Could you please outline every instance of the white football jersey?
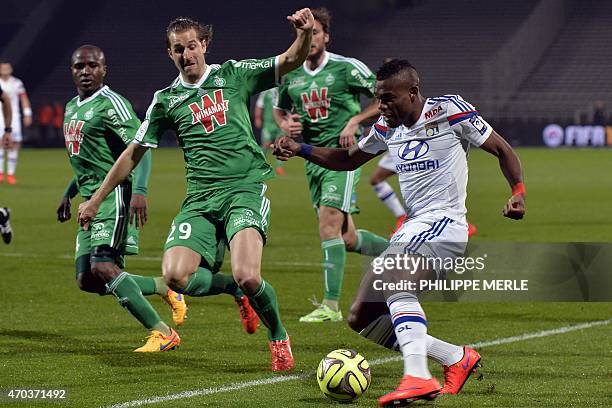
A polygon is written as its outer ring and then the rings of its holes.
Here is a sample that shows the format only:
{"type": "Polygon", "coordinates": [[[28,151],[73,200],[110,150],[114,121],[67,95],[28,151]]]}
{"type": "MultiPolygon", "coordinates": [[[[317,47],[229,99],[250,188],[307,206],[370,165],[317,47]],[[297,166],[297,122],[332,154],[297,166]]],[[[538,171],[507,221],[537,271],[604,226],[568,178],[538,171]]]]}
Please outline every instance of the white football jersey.
{"type": "Polygon", "coordinates": [[[399,183],[406,211],[409,218],[425,216],[446,216],[456,220],[465,222],[466,209],[465,204],[468,175],[467,154],[470,143],[478,146],[482,145],[492,132],[492,128],[479,114],[473,106],[457,95],[443,95],[445,96],[427,99],[420,117],[412,127],[401,126],[389,129],[382,115],[371,129],[369,134],[359,142],[359,147],[362,151],[373,154],[388,150],[399,177],[399,183]]]}
{"type": "MultiPolygon", "coordinates": [[[[21,129],[20,99],[20,96],[26,92],[22,81],[12,76],[6,81],[0,78],[0,86],[5,94],[9,96],[11,102],[12,114],[12,122],[11,126],[15,132],[21,129]]],[[[5,127],[3,115],[0,114],[0,129],[5,127]]]]}

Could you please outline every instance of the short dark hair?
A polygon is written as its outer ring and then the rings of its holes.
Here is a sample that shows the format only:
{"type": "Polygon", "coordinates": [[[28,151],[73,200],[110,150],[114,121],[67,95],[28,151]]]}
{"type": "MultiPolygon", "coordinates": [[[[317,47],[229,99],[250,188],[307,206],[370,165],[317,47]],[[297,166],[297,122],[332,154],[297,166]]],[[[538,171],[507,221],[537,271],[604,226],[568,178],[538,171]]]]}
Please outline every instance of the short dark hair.
{"type": "Polygon", "coordinates": [[[106,65],[106,60],[105,55],[102,49],[99,47],[95,45],[89,44],[85,44],[80,46],[72,53],[70,60],[70,65],[72,66],[75,56],[77,53],[83,50],[87,50],[93,53],[97,53],[99,56],[103,65],[106,65]]]}
{"type": "Polygon", "coordinates": [[[209,46],[212,40],[213,34],[213,29],[212,25],[202,25],[197,21],[188,17],[178,17],[169,22],[166,32],[166,37],[167,47],[170,48],[170,42],[169,37],[172,32],[177,33],[187,31],[191,29],[195,30],[196,34],[197,34],[200,41],[206,41],[207,46],[209,46]]]}
{"type": "Polygon", "coordinates": [[[382,81],[401,73],[404,72],[418,75],[416,69],[409,61],[402,59],[391,59],[391,60],[384,62],[382,66],[378,70],[376,74],[376,80],[382,81]]]}
{"type": "Polygon", "coordinates": [[[332,18],[330,13],[328,9],[324,7],[318,7],[320,8],[315,8],[311,10],[315,20],[319,22],[322,27],[324,32],[328,34],[330,33],[331,23],[332,18]]]}

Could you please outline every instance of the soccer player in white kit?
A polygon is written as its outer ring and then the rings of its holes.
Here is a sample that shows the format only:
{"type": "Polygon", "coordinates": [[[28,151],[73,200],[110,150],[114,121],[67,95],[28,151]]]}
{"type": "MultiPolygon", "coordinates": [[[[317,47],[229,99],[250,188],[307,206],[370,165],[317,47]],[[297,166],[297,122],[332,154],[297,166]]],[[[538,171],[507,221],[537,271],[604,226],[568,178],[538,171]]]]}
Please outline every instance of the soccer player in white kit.
{"type": "Polygon", "coordinates": [[[0,128],[8,128],[12,129],[11,136],[11,142],[4,146],[0,146],[0,183],[5,180],[4,168],[5,155],[7,160],[6,171],[6,181],[10,184],[16,184],[15,172],[18,158],[18,153],[22,143],[21,110],[23,111],[23,124],[28,128],[32,123],[32,112],[31,105],[22,81],[12,75],[13,71],[12,65],[8,62],[0,61],[0,85],[5,93],[10,97],[12,112],[12,122],[9,124],[5,124],[3,119],[0,115],[0,128]]]}
{"type": "MultiPolygon", "coordinates": [[[[394,233],[401,228],[407,217],[406,213],[392,186],[386,181],[389,177],[397,175],[397,171],[394,158],[387,152],[381,156],[377,165],[370,178],[370,183],[376,195],[387,208],[392,212],[396,219],[396,224],[393,231],[394,233]]],[[[477,230],[476,226],[468,222],[468,239],[476,234],[477,230]]]]}
{"type": "MultiPolygon", "coordinates": [[[[467,151],[471,143],[497,157],[502,171],[512,189],[512,195],[503,208],[502,215],[515,220],[523,218],[525,211],[525,192],[520,161],[508,143],[481,117],[474,107],[457,95],[446,95],[435,98],[425,98],[420,94],[418,73],[407,60],[393,60],[383,64],[377,73],[376,95],[382,115],[366,137],[350,148],[336,149],[299,144],[288,138],[280,138],[274,152],[281,161],[297,155],[326,168],[343,171],[355,169],[387,150],[395,163],[408,219],[392,238],[390,248],[381,255],[384,261],[398,253],[418,258],[455,258],[463,256],[468,237],[465,205],[467,181],[467,151]]],[[[404,357],[404,375],[396,390],[379,398],[380,406],[400,406],[422,399],[430,400],[441,394],[457,394],[480,362],[480,355],[473,349],[450,344],[427,334],[427,318],[417,298],[418,291],[376,290],[374,281],[386,275],[387,282],[394,283],[399,278],[415,282],[445,278],[445,271],[424,267],[406,273],[400,269],[385,271],[383,275],[370,271],[364,276],[352,306],[348,324],[363,336],[388,348],[398,348],[404,357]],[[444,388],[430,373],[427,366],[427,356],[443,365],[445,378],[444,388]]]]}

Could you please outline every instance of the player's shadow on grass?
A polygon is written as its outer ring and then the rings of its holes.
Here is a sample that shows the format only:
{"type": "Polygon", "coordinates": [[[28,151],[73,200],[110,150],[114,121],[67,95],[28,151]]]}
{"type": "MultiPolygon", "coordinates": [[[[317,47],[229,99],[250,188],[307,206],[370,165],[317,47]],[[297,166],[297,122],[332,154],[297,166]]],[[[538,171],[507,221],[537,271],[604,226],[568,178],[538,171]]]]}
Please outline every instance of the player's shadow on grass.
{"type": "Polygon", "coordinates": [[[320,397],[318,398],[312,397],[308,398],[301,398],[296,400],[305,405],[322,406],[346,406],[350,408],[351,404],[339,404],[325,397],[320,397]]]}
{"type": "Polygon", "coordinates": [[[19,352],[15,356],[16,358],[23,357],[19,353],[23,353],[24,351],[33,353],[40,352],[73,353],[90,355],[95,353],[97,348],[91,344],[79,339],[56,333],[41,331],[0,329],[0,342],[4,343],[4,354],[10,356],[13,351],[19,352]],[[12,343],[11,340],[20,342],[12,343]],[[5,339],[9,339],[8,343],[5,339]]]}
{"type": "Polygon", "coordinates": [[[130,349],[122,350],[112,349],[109,344],[109,349],[94,355],[100,363],[106,366],[123,368],[142,367],[150,367],[156,369],[163,365],[189,367],[189,370],[198,371],[203,371],[207,370],[222,373],[232,374],[259,373],[270,371],[268,359],[259,363],[245,363],[238,360],[230,364],[220,361],[219,356],[207,356],[192,352],[187,353],[180,350],[176,350],[162,353],[132,353],[130,349]]]}

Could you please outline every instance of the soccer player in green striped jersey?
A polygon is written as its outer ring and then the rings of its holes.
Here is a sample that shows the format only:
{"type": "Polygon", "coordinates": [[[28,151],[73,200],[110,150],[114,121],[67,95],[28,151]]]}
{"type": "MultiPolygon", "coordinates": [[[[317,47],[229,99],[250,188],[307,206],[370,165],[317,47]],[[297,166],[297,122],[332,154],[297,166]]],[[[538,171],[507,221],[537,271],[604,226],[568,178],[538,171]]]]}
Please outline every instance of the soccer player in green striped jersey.
{"type": "Polygon", "coordinates": [[[178,292],[192,296],[204,296],[224,292],[236,282],[245,293],[252,307],[267,328],[273,371],[292,370],[294,363],[288,335],[281,321],[276,295],[272,286],[261,277],[261,258],[270,219],[270,202],[265,196],[265,182],[273,173],[254,137],[249,114],[249,99],[252,95],[275,86],[281,77],[302,64],[309,51],[314,19],[309,9],[302,9],[288,17],[298,34],[293,44],[282,54],[268,58],[237,61],[231,60],[219,65],[206,63],[205,54],[211,40],[212,30],[189,18],[177,18],[170,23],[167,30],[167,50],[180,74],[171,85],[155,93],[147,114],[132,143],[119,158],[96,193],[78,208],[81,225],[89,225],[104,198],[127,177],[149,148],[156,147],[165,130],[173,129],[184,154],[187,176],[187,195],[178,214],[173,221],[165,246],[162,268],[164,277],[169,286],[178,292]],[[227,243],[230,248],[233,279],[226,280],[219,272],[216,255],[219,247],[227,243]]]}
{"type": "MultiPolygon", "coordinates": [[[[132,187],[131,177],[127,177],[102,203],[94,215],[89,229],[80,228],[77,235],[75,255],[77,282],[81,290],[102,295],[113,294],[118,300],[150,333],[146,345],[134,351],[143,352],[157,352],[171,350],[181,343],[177,333],[161,320],[157,313],[143,296],[158,293],[169,303],[180,303],[186,309],[181,296],[170,290],[162,279],[127,274],[124,269],[124,255],[138,254],[138,231],[129,225],[128,213],[132,187]]],[[[68,157],[74,172],[79,193],[85,198],[89,198],[101,184],[106,174],[131,140],[140,123],[128,101],[103,83],[106,73],[106,61],[102,50],[92,45],[83,45],[74,52],[71,59],[71,72],[79,94],[65,105],[64,133],[68,157]]],[[[58,210],[58,219],[63,222],[70,218],[70,201],[63,199],[58,210]]],[[[145,189],[150,167],[146,164],[138,170],[147,174],[139,176],[145,189]]],[[[146,213],[141,210],[136,217],[140,226],[146,221],[146,213]]],[[[74,191],[67,195],[75,196],[74,191]]]]}
{"type": "MultiPolygon", "coordinates": [[[[315,21],[310,53],[304,65],[285,76],[280,87],[276,114],[277,122],[285,134],[303,137],[305,142],[314,146],[335,147],[348,147],[355,144],[356,136],[361,133],[360,123],[378,115],[377,104],[372,104],[362,111],[359,99],[360,93],[372,98],[375,79],[374,75],[366,65],[358,60],[330,53],[326,49],[330,36],[330,23],[331,17],[325,8],[313,9],[315,21]]],[[[306,161],[305,168],[313,205],[317,212],[323,253],[324,295],[323,302],[311,313],[300,318],[300,322],[342,321],[342,315],[338,305],[341,291],[347,250],[376,257],[389,245],[386,239],[365,230],[355,228],[351,215],[358,212],[356,205],[356,188],[360,175],[360,169],[353,171],[332,171],[306,161]]]]}

